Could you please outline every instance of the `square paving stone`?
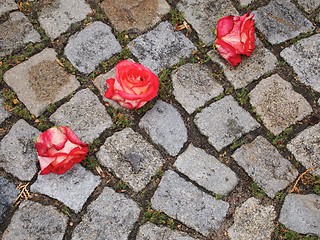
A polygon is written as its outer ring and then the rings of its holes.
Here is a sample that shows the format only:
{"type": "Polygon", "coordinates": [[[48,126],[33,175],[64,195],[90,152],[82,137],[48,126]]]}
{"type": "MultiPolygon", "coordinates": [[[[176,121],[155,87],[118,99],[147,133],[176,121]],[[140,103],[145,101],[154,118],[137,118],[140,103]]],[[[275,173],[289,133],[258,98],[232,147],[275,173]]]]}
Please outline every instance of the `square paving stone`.
{"type": "Polygon", "coordinates": [[[69,170],[65,173],[60,175],[52,173],[45,175],[39,175],[35,183],[31,185],[30,191],[40,193],[56,199],[57,199],[76,212],[80,212],[83,206],[96,187],[100,184],[101,181],[99,176],[94,175],[89,171],[84,168],[79,164],[75,164],[73,168],[69,170]]]}
{"type": "Polygon", "coordinates": [[[191,25],[197,33],[201,41],[202,41],[206,44],[212,43],[215,37],[213,33],[215,29],[216,24],[220,17],[228,15],[238,15],[237,10],[233,6],[231,1],[227,0],[196,0],[198,1],[190,0],[181,0],[177,5],[178,10],[182,12],[184,17],[191,25]]]}
{"type": "Polygon", "coordinates": [[[305,84],[309,86],[316,91],[320,92],[320,70],[319,72],[320,66],[320,34],[316,34],[308,38],[303,39],[299,41],[293,45],[283,50],[280,54],[281,58],[282,57],[291,65],[298,76],[298,80],[305,84]]]}
{"type": "Polygon", "coordinates": [[[1,0],[0,3],[0,16],[5,13],[10,11],[18,9],[18,7],[14,0],[1,0]]]}
{"type": "Polygon", "coordinates": [[[310,172],[315,175],[320,175],[320,122],[317,125],[310,127],[298,134],[295,138],[291,140],[287,146],[288,150],[295,156],[296,160],[300,162],[306,169],[316,166],[317,168],[310,172]]]}
{"type": "Polygon", "coordinates": [[[3,234],[2,240],[18,240],[35,239],[62,240],[67,227],[68,218],[57,210],[54,206],[44,206],[39,203],[34,202],[30,201],[25,201],[20,204],[19,209],[15,213],[12,218],[10,224],[3,234]]]}
{"type": "Polygon", "coordinates": [[[255,109],[257,114],[260,116],[265,126],[269,130],[274,134],[279,134],[288,127],[293,124],[301,120],[312,112],[312,109],[309,103],[305,100],[303,96],[297,93],[293,90],[292,86],[288,81],[283,80],[279,75],[275,74],[263,80],[249,93],[250,98],[250,102],[255,109]]]}
{"type": "Polygon", "coordinates": [[[0,93],[0,124],[4,122],[7,118],[11,116],[11,114],[6,110],[5,109],[3,105],[4,103],[4,99],[0,93]]]}
{"type": "Polygon", "coordinates": [[[277,64],[277,59],[270,51],[263,47],[263,45],[256,37],[256,47],[253,53],[250,57],[242,56],[242,61],[238,67],[234,67],[232,66],[218,55],[216,51],[212,50],[208,52],[208,54],[212,61],[216,62],[224,69],[224,73],[228,80],[233,85],[235,89],[239,89],[244,87],[255,80],[267,73],[273,71],[277,64]]]}
{"type": "Polygon", "coordinates": [[[317,9],[320,5],[320,1],[318,0],[298,0],[298,4],[302,6],[306,12],[308,12],[310,14],[317,9]]]}
{"type": "Polygon", "coordinates": [[[74,67],[76,67],[80,72],[88,74],[98,67],[99,63],[108,59],[122,50],[120,45],[113,34],[109,26],[97,20],[79,32],[72,36],[70,38],[65,48],[65,54],[74,67]]]}
{"type": "Polygon", "coordinates": [[[109,0],[105,0],[101,3],[101,7],[113,25],[119,32],[133,30],[131,31],[138,32],[145,31],[152,27],[161,20],[161,18],[165,15],[170,12],[170,7],[166,1],[164,0],[122,0],[120,5],[118,1],[109,0]]]}
{"type": "Polygon", "coordinates": [[[117,193],[113,190],[107,187],[106,186],[99,197],[88,206],[87,210],[80,223],[75,229],[72,236],[71,240],[86,240],[90,239],[99,240],[126,240],[128,237],[138,219],[140,212],[140,208],[133,200],[129,199],[122,194],[117,193]]]}
{"type": "Polygon", "coordinates": [[[254,130],[260,126],[259,124],[249,113],[239,106],[232,96],[227,96],[222,99],[218,101],[213,103],[208,107],[204,108],[201,112],[196,115],[194,121],[201,133],[208,137],[209,143],[215,147],[219,151],[230,144],[235,140],[247,133],[254,130]]]}
{"type": "Polygon", "coordinates": [[[162,166],[165,161],[161,156],[159,152],[139,134],[130,129],[129,127],[119,132],[117,132],[106,140],[104,144],[97,153],[97,157],[100,163],[116,174],[120,178],[127,183],[137,192],[143,189],[162,166]]]}
{"type": "Polygon", "coordinates": [[[12,206],[13,208],[14,201],[17,197],[19,195],[19,191],[16,189],[16,185],[10,181],[5,178],[1,176],[0,177],[0,222],[4,221],[6,217],[6,213],[12,206]]]}
{"type": "Polygon", "coordinates": [[[4,137],[0,143],[0,166],[7,172],[13,175],[23,181],[30,181],[37,172],[38,170],[36,165],[37,163],[37,152],[34,145],[34,140],[41,132],[35,128],[29,125],[26,121],[22,120],[18,120],[13,126],[10,130],[8,134],[4,137]]]}
{"type": "Polygon", "coordinates": [[[223,88],[217,81],[214,77],[212,72],[207,66],[199,64],[191,64],[189,63],[180,67],[172,73],[173,93],[176,99],[186,110],[190,115],[198,108],[202,106],[209,100],[217,96],[223,92],[223,88]]]}
{"type": "Polygon", "coordinates": [[[35,43],[40,41],[40,34],[34,29],[32,25],[27,18],[23,13],[17,11],[10,13],[9,18],[6,22],[0,24],[0,57],[11,54],[14,50],[19,49],[26,45],[26,44],[31,42],[35,43]]]}
{"type": "Polygon", "coordinates": [[[184,144],[187,140],[188,136],[187,133],[187,129],[179,112],[171,105],[165,102],[159,100],[152,109],[147,112],[141,119],[139,125],[143,129],[144,129],[151,138],[155,143],[161,145],[170,155],[175,156],[179,153],[184,144]]]}
{"type": "Polygon", "coordinates": [[[173,27],[169,22],[165,21],[160,23],[157,27],[145,34],[138,37],[129,43],[128,46],[132,53],[138,59],[140,63],[156,73],[160,73],[161,69],[166,68],[178,63],[181,58],[185,58],[190,56],[192,52],[196,50],[196,48],[190,40],[181,32],[175,31],[173,27]]]}
{"type": "Polygon", "coordinates": [[[302,33],[306,33],[312,31],[314,28],[311,22],[307,19],[304,16],[296,6],[288,0],[273,0],[267,5],[259,8],[253,12],[255,16],[255,24],[258,29],[264,34],[268,42],[272,44],[278,44],[298,36],[298,35],[302,33]]]}
{"type": "Polygon", "coordinates": [[[46,107],[55,102],[59,101],[73,92],[80,86],[74,75],[69,74],[56,62],[56,53],[54,49],[46,48],[41,52],[33,56],[26,61],[7,71],[4,75],[4,80],[16,93],[19,99],[23,102],[30,112],[36,116],[39,116],[44,111],[46,107]]]}
{"type": "Polygon", "coordinates": [[[163,177],[154,195],[151,200],[152,206],[154,209],[162,211],[167,214],[167,215],[180,221],[199,232],[205,236],[209,236],[213,231],[218,229],[225,218],[229,207],[228,203],[221,200],[217,200],[210,195],[200,190],[190,182],[188,182],[182,178],[176,173],[170,170],[168,170],[163,177]]]}
{"type": "Polygon", "coordinates": [[[70,100],[70,101],[61,106],[55,113],[50,116],[50,121],[54,122],[57,125],[65,125],[71,127],[81,140],[88,143],[99,137],[102,132],[106,129],[112,126],[112,122],[111,118],[107,113],[105,108],[96,95],[88,89],[83,89],[75,94],[70,100]]]}
{"type": "Polygon", "coordinates": [[[232,156],[235,160],[247,173],[266,193],[270,198],[274,198],[277,192],[284,189],[298,176],[298,172],[292,165],[288,160],[281,156],[281,155],[274,146],[261,136],[258,136],[254,141],[249,144],[244,145],[235,151],[235,152],[232,156]]]}
{"type": "Polygon", "coordinates": [[[67,0],[69,1],[61,0],[55,0],[48,4],[40,11],[38,19],[42,28],[43,28],[48,36],[52,39],[59,37],[63,33],[67,31],[71,25],[77,22],[81,21],[85,19],[87,14],[91,13],[92,11],[89,5],[83,0],[67,0]]]}
{"type": "Polygon", "coordinates": [[[236,185],[238,181],[236,174],[228,167],[220,162],[213,156],[206,153],[203,149],[197,148],[190,144],[185,152],[179,155],[174,165],[177,169],[179,171],[187,176],[192,180],[196,182],[208,190],[220,195],[224,195],[229,193],[236,185]]]}

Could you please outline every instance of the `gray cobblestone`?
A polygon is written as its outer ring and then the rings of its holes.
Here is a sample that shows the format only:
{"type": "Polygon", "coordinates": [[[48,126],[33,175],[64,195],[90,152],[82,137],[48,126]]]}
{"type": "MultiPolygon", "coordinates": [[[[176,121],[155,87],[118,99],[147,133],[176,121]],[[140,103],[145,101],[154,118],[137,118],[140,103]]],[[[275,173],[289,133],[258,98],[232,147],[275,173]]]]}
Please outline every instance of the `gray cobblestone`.
{"type": "Polygon", "coordinates": [[[4,99],[0,93],[0,124],[4,122],[7,118],[11,116],[11,113],[6,110],[5,109],[3,105],[4,103],[4,99]]]}
{"type": "Polygon", "coordinates": [[[10,11],[18,9],[18,7],[14,0],[2,0],[0,3],[0,16],[5,13],[10,11]]]}
{"type": "Polygon", "coordinates": [[[5,178],[1,176],[0,177],[0,222],[2,222],[6,217],[6,211],[8,211],[14,202],[14,201],[17,197],[19,193],[20,192],[16,189],[16,185],[10,181],[5,178]]]}
{"type": "Polygon", "coordinates": [[[311,14],[314,11],[320,6],[320,1],[318,0],[298,0],[298,3],[303,7],[305,11],[311,14]]]}

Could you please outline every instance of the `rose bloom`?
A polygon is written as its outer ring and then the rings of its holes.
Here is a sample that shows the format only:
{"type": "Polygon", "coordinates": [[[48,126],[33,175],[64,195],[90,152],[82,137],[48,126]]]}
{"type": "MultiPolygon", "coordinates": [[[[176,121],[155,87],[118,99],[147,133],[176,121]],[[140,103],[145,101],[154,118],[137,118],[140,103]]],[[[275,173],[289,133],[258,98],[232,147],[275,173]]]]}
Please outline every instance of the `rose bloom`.
{"type": "Polygon", "coordinates": [[[86,156],[88,152],[88,145],[80,140],[71,129],[65,126],[58,127],[53,127],[44,132],[40,134],[36,140],[35,145],[38,154],[38,158],[40,163],[41,170],[40,175],[47,174],[51,172],[59,174],[63,174],[68,170],[75,164],[81,162],[86,156]]]}
{"type": "Polygon", "coordinates": [[[115,101],[120,105],[125,108],[132,109],[137,109],[141,107],[151,100],[157,95],[159,86],[159,81],[157,76],[151,71],[147,68],[140,64],[125,60],[123,60],[116,65],[116,74],[115,79],[113,78],[107,79],[106,82],[108,88],[105,93],[104,96],[115,101]]]}
{"type": "Polygon", "coordinates": [[[218,51],[220,55],[224,58],[233,66],[235,66],[241,62],[241,58],[240,54],[244,54],[247,56],[251,55],[255,47],[254,25],[253,14],[249,15],[249,13],[242,16],[226,16],[221,18],[217,23],[216,29],[217,37],[215,44],[218,51]]]}

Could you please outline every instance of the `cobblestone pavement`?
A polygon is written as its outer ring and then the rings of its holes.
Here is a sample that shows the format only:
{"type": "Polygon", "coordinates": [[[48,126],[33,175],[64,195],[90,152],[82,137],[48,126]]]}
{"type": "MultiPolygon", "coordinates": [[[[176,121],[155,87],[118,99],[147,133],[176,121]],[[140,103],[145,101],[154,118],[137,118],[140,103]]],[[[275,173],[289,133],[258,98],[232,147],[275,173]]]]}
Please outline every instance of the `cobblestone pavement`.
{"type": "Polygon", "coordinates": [[[26,1],[0,0],[0,236],[3,240],[36,239],[86,239],[189,240],[194,239],[241,240],[296,239],[320,240],[320,0],[121,0],[33,0],[26,1]],[[143,64],[158,74],[161,84],[158,97],[138,111],[127,111],[104,97],[105,79],[114,76],[116,63],[123,59],[130,59],[143,64]],[[33,141],[38,134],[55,125],[69,125],[83,141],[89,143],[90,151],[86,159],[63,175],[39,175],[39,166],[33,141]],[[256,49],[250,58],[244,57],[242,63],[234,69],[219,56],[213,48],[215,24],[220,17],[229,14],[243,14],[249,11],[255,13],[256,27],[256,49]]]}

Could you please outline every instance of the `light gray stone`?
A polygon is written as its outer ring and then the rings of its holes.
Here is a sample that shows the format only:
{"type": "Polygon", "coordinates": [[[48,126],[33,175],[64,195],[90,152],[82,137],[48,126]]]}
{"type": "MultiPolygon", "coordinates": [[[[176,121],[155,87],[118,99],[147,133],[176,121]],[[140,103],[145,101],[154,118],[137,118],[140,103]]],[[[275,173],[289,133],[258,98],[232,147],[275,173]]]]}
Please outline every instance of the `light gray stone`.
{"type": "Polygon", "coordinates": [[[208,137],[209,143],[215,147],[219,151],[230,144],[235,140],[239,138],[250,131],[254,130],[260,126],[258,122],[246,111],[238,105],[238,103],[234,100],[232,96],[227,96],[222,99],[218,101],[213,103],[208,107],[204,108],[201,112],[196,115],[194,121],[201,133],[208,137]]]}
{"type": "Polygon", "coordinates": [[[298,4],[302,6],[306,12],[308,12],[310,14],[317,9],[320,5],[320,1],[318,0],[298,0],[298,4]]]}
{"type": "Polygon", "coordinates": [[[262,136],[258,136],[253,142],[244,145],[235,151],[235,152],[232,156],[235,160],[247,173],[266,193],[270,198],[274,198],[277,192],[284,189],[298,176],[298,172],[292,165],[288,160],[281,156],[275,147],[264,138],[262,136]]]}
{"type": "Polygon", "coordinates": [[[107,138],[104,144],[100,149],[97,155],[99,162],[113,172],[120,178],[131,186],[133,190],[138,192],[144,188],[161,167],[165,161],[161,156],[159,152],[140,135],[129,128],[127,128],[119,132],[114,133],[111,137],[107,138]]]}
{"type": "Polygon", "coordinates": [[[298,36],[299,34],[308,32],[313,30],[314,28],[311,22],[307,19],[304,16],[296,6],[288,0],[273,0],[267,5],[259,8],[252,13],[255,15],[255,25],[265,36],[268,42],[272,44],[278,44],[298,36]]]}
{"type": "Polygon", "coordinates": [[[139,206],[132,200],[127,198],[122,194],[117,193],[113,190],[107,187],[105,187],[103,191],[97,199],[88,206],[87,210],[80,223],[75,229],[72,236],[72,240],[127,240],[130,233],[135,223],[138,219],[140,212],[139,206]]]}
{"type": "Polygon", "coordinates": [[[8,134],[4,137],[0,143],[0,165],[6,172],[10,173],[16,177],[23,181],[30,181],[38,170],[36,165],[37,161],[37,153],[34,144],[34,140],[41,132],[35,128],[29,125],[26,121],[22,120],[18,120],[13,126],[10,130],[8,134]]]}
{"type": "Polygon", "coordinates": [[[236,185],[238,181],[236,174],[228,167],[223,164],[217,160],[214,156],[207,154],[203,149],[197,148],[190,144],[186,151],[180,155],[178,157],[174,165],[177,169],[179,171],[187,176],[192,180],[196,182],[200,185],[216,194],[224,195],[229,193],[236,185]]]}
{"type": "Polygon", "coordinates": [[[57,63],[55,50],[47,48],[41,52],[33,56],[26,61],[12,68],[4,74],[4,81],[14,90],[18,97],[26,106],[31,113],[38,116],[44,111],[47,106],[62,99],[77,89],[80,85],[74,76],[69,74],[57,63]]]}
{"type": "Polygon", "coordinates": [[[2,240],[16,240],[35,239],[62,240],[66,230],[68,218],[61,213],[57,211],[57,209],[52,206],[44,206],[38,203],[30,201],[25,201],[20,204],[19,209],[15,213],[12,218],[10,224],[3,234],[2,240]]]}
{"type": "Polygon", "coordinates": [[[3,105],[4,104],[4,100],[1,94],[0,95],[0,124],[4,122],[7,118],[11,116],[11,114],[6,110],[5,109],[3,105]]]}
{"type": "Polygon", "coordinates": [[[226,216],[229,207],[228,203],[221,200],[217,200],[210,195],[201,191],[191,183],[182,178],[176,173],[170,170],[168,170],[163,177],[154,195],[151,200],[152,206],[154,209],[162,211],[167,214],[167,215],[180,221],[199,232],[205,236],[209,236],[213,231],[218,229],[226,216]]]}
{"type": "Polygon", "coordinates": [[[306,169],[316,166],[317,168],[310,172],[315,175],[320,175],[320,122],[316,125],[308,128],[303,131],[299,134],[293,139],[291,140],[287,146],[288,150],[295,156],[296,160],[300,162],[306,169]]]}
{"type": "Polygon", "coordinates": [[[129,43],[128,46],[132,53],[138,59],[140,63],[156,73],[160,73],[161,69],[166,68],[178,63],[181,58],[189,57],[196,48],[191,41],[187,38],[180,31],[175,31],[173,27],[169,22],[165,21],[160,23],[157,27],[150,31],[138,37],[129,43]]]}
{"type": "Polygon", "coordinates": [[[93,174],[79,165],[80,164],[75,164],[73,168],[67,171],[66,173],[59,175],[52,173],[45,175],[39,175],[35,183],[31,185],[31,191],[47,195],[60,201],[70,208],[76,212],[80,212],[84,204],[88,198],[101,181],[99,177],[93,174]]]}
{"type": "Polygon", "coordinates": [[[305,234],[315,234],[320,237],[320,197],[314,194],[304,195],[293,194],[289,194],[285,199],[281,211],[280,215],[279,222],[283,224],[288,228],[294,231],[305,234]]]}
{"type": "Polygon", "coordinates": [[[316,91],[320,92],[320,71],[318,71],[320,68],[320,34],[316,34],[308,38],[303,39],[299,41],[293,45],[283,50],[280,54],[281,58],[282,57],[291,65],[298,76],[298,80],[305,84],[309,86],[316,91]]]}
{"type": "Polygon", "coordinates": [[[211,43],[214,39],[213,33],[215,29],[216,24],[220,17],[228,15],[238,15],[237,10],[233,6],[231,1],[227,0],[197,0],[199,1],[191,0],[181,0],[177,5],[178,10],[182,12],[185,19],[190,23],[197,33],[200,39],[206,44],[211,43]]]}
{"type": "Polygon", "coordinates": [[[18,11],[10,13],[8,21],[0,24],[0,57],[11,54],[13,50],[20,49],[28,43],[33,42],[31,43],[40,42],[40,34],[34,29],[32,25],[24,14],[18,11]]]}
{"type": "Polygon", "coordinates": [[[137,235],[136,240],[165,240],[194,240],[196,239],[189,236],[185,233],[174,230],[172,230],[169,228],[161,226],[161,227],[155,225],[151,223],[148,223],[140,227],[137,235]]]}
{"type": "Polygon", "coordinates": [[[65,125],[71,127],[81,140],[88,143],[99,137],[102,132],[106,129],[112,126],[112,122],[111,118],[107,113],[105,108],[96,95],[88,89],[83,89],[75,94],[70,100],[70,101],[61,106],[55,113],[50,116],[50,121],[54,122],[57,125],[65,125]]]}
{"type": "Polygon", "coordinates": [[[140,120],[139,126],[147,132],[155,143],[161,145],[169,154],[173,156],[177,155],[187,140],[187,129],[179,112],[171,105],[163,101],[159,100],[152,109],[147,112],[140,120]]]}
{"type": "Polygon", "coordinates": [[[250,98],[250,102],[268,130],[269,130],[274,134],[279,134],[291,125],[301,120],[312,112],[312,109],[309,103],[305,100],[303,96],[297,93],[293,90],[292,86],[288,81],[283,80],[279,75],[275,74],[263,80],[249,93],[250,98]]]}
{"type": "Polygon", "coordinates": [[[240,4],[240,6],[245,7],[249,5],[254,1],[252,0],[239,0],[240,4]]]}
{"type": "Polygon", "coordinates": [[[5,13],[10,11],[18,9],[18,7],[14,0],[0,0],[0,16],[5,13]]]}
{"type": "Polygon", "coordinates": [[[80,72],[88,74],[94,70],[99,64],[99,63],[108,59],[122,50],[120,45],[113,34],[110,27],[102,22],[96,21],[91,24],[76,34],[70,37],[69,41],[65,48],[65,54],[74,67],[76,67],[80,72]]]}
{"type": "Polygon", "coordinates": [[[256,43],[256,47],[254,51],[250,57],[242,56],[242,61],[238,67],[234,67],[232,66],[218,55],[215,51],[212,50],[206,54],[208,54],[212,61],[216,62],[224,69],[224,73],[228,80],[233,85],[235,89],[239,89],[244,87],[255,80],[267,73],[273,71],[277,64],[277,59],[270,51],[263,47],[263,45],[257,38],[255,42],[256,43]]]}
{"type": "Polygon", "coordinates": [[[63,33],[67,31],[71,25],[77,22],[81,21],[85,19],[87,14],[91,13],[92,11],[89,5],[83,0],[70,0],[66,1],[62,0],[56,0],[49,4],[48,4],[40,11],[38,19],[42,28],[43,28],[48,36],[52,39],[59,37],[63,33]]]}
{"type": "Polygon", "coordinates": [[[186,110],[190,115],[198,108],[202,106],[209,100],[217,96],[223,92],[223,88],[217,81],[214,77],[212,72],[209,68],[204,65],[198,64],[191,64],[189,63],[180,67],[172,73],[173,93],[176,99],[186,110]]]}
{"type": "Polygon", "coordinates": [[[276,217],[276,211],[272,205],[266,206],[261,205],[259,200],[252,197],[242,204],[241,207],[237,208],[234,215],[234,223],[228,230],[228,234],[231,240],[237,240],[241,239],[250,240],[271,240],[271,234],[275,227],[274,221],[276,217]]]}
{"type": "Polygon", "coordinates": [[[15,184],[11,182],[5,178],[1,176],[0,177],[0,222],[1,222],[5,219],[6,215],[6,211],[8,211],[13,205],[15,200],[19,193],[19,192],[16,188],[15,184]]]}

